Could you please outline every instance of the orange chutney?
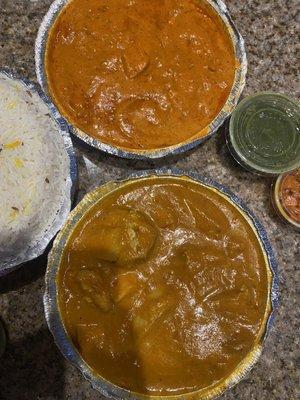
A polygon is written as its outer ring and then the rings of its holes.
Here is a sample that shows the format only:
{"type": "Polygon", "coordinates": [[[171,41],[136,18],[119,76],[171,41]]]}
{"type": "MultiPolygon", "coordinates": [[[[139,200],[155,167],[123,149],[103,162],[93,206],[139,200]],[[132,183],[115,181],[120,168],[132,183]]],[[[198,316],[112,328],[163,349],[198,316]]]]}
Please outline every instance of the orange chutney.
{"type": "Polygon", "coordinates": [[[260,341],[263,334],[269,305],[268,296],[269,290],[267,266],[259,240],[244,216],[225,198],[207,187],[177,178],[152,178],[135,181],[112,192],[97,202],[79,221],[69,238],[61,259],[57,280],[58,288],[59,309],[67,331],[75,346],[88,365],[101,376],[115,385],[139,393],[153,395],[172,395],[192,392],[217,384],[227,378],[260,341]]]}
{"type": "Polygon", "coordinates": [[[92,137],[111,145],[132,150],[146,150],[162,148],[182,143],[192,138],[206,135],[208,126],[222,109],[230,93],[234,80],[236,65],[234,50],[227,27],[212,7],[204,0],[70,0],[59,14],[50,31],[47,43],[45,61],[49,92],[61,112],[72,124],[92,137]]]}

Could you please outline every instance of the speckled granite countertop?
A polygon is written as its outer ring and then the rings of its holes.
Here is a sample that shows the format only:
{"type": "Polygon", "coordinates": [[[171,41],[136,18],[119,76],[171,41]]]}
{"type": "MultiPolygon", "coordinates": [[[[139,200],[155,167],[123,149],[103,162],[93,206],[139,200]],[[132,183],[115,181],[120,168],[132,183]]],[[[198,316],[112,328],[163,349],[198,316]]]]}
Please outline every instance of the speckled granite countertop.
{"type": "MultiPolygon", "coordinates": [[[[211,140],[190,153],[175,159],[155,163],[131,162],[117,159],[93,152],[86,152],[76,143],[79,164],[80,188],[79,197],[94,187],[110,179],[122,177],[135,170],[160,166],[173,166],[186,170],[192,170],[211,177],[227,186],[246,201],[265,226],[278,257],[280,276],[281,305],[276,318],[274,327],[266,343],[262,358],[244,381],[221,397],[224,400],[295,400],[300,398],[299,382],[299,306],[297,299],[297,286],[299,289],[300,236],[279,222],[270,207],[270,180],[258,177],[244,171],[232,160],[225,145],[223,136],[221,132],[211,140]]],[[[76,369],[65,361],[57,349],[47,328],[43,314],[42,297],[44,290],[44,275],[47,257],[43,256],[4,278],[0,279],[0,314],[6,322],[9,335],[9,343],[5,355],[0,360],[0,400],[23,400],[102,399],[101,395],[93,390],[76,369]]],[[[260,90],[273,90],[299,97],[300,89],[297,85],[297,12],[298,0],[228,0],[227,3],[236,22],[246,41],[249,63],[249,72],[244,95],[260,90]]],[[[0,0],[0,68],[9,68],[19,75],[35,80],[34,63],[34,42],[39,24],[50,4],[50,0],[0,0]]]]}

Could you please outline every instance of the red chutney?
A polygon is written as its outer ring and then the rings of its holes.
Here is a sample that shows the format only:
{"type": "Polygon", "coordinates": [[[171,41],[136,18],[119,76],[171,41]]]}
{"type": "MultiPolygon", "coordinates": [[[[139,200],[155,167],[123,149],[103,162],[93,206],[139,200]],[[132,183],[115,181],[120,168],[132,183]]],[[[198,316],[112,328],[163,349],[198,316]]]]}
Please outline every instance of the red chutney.
{"type": "Polygon", "coordinates": [[[284,209],[289,216],[297,222],[300,223],[300,168],[295,171],[285,176],[282,180],[281,185],[279,191],[279,195],[280,201],[284,209]]]}
{"type": "Polygon", "coordinates": [[[131,150],[150,150],[176,145],[197,137],[206,135],[208,126],[220,112],[229,96],[235,76],[236,62],[232,41],[225,24],[207,1],[183,0],[71,0],[60,12],[49,34],[45,59],[46,71],[50,95],[62,114],[75,126],[90,136],[108,144],[131,150]]]}

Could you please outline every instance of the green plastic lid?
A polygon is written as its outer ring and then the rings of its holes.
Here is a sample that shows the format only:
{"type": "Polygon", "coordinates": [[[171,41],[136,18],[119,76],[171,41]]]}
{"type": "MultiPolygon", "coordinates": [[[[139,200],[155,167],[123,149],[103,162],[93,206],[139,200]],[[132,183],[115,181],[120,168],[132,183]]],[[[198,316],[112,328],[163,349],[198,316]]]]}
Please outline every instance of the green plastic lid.
{"type": "Polygon", "coordinates": [[[300,165],[300,110],[299,103],[288,97],[283,95],[269,92],[262,92],[246,98],[240,102],[232,114],[229,126],[230,149],[238,162],[251,171],[267,175],[278,175],[287,172],[296,168],[300,165]]]}

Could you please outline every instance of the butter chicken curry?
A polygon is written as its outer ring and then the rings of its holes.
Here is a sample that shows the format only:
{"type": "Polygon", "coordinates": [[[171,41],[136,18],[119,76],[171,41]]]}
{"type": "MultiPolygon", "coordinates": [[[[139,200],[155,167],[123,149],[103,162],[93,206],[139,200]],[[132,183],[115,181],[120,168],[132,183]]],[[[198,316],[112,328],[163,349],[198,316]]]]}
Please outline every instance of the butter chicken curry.
{"type": "Polygon", "coordinates": [[[132,150],[145,150],[162,148],[182,143],[192,138],[206,135],[208,126],[222,109],[230,93],[235,76],[236,62],[233,46],[227,27],[212,7],[204,0],[70,0],[59,14],[49,34],[45,60],[49,91],[60,111],[72,124],[92,137],[111,145],[132,150]]]}

